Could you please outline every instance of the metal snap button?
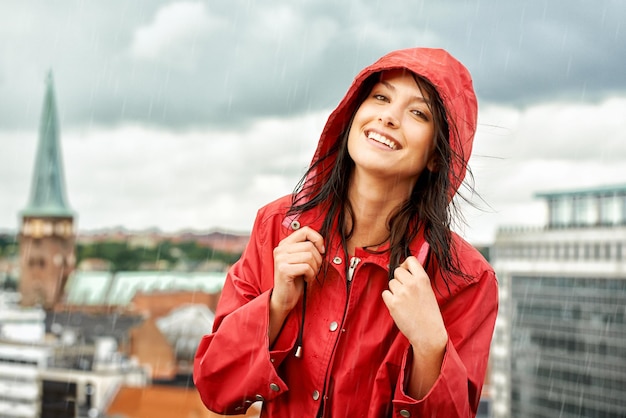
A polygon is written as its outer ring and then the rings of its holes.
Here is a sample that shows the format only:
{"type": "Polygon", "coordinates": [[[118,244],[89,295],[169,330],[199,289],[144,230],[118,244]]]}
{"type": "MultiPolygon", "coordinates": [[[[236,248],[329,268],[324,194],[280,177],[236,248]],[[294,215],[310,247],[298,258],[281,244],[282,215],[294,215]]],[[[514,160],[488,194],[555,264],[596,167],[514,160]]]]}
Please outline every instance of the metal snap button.
{"type": "Polygon", "coordinates": [[[338,323],[336,321],[332,321],[334,322],[331,322],[329,328],[332,333],[338,329],[338,323]]]}
{"type": "Polygon", "coordinates": [[[271,382],[270,387],[271,390],[276,392],[280,390],[280,388],[277,384],[273,383],[272,384],[271,382]]]}
{"type": "Polygon", "coordinates": [[[320,395],[319,391],[315,390],[314,390],[312,394],[312,396],[313,400],[317,401],[320,397],[320,395]]]}

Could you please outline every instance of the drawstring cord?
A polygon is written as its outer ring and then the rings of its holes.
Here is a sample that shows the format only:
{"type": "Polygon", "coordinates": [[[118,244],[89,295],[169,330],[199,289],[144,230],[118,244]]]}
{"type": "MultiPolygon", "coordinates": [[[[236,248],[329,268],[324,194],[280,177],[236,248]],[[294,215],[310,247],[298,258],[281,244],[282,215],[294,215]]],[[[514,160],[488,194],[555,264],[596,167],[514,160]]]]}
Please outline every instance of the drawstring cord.
{"type": "MultiPolygon", "coordinates": [[[[307,282],[304,280],[303,287],[302,314],[301,325],[299,329],[297,338],[296,345],[295,358],[302,358],[303,348],[303,330],[305,322],[306,305],[307,293],[307,282]]],[[[425,270],[428,270],[430,264],[431,258],[431,250],[429,245],[426,241],[420,249],[417,257],[421,263],[423,258],[423,266],[425,270]]]]}
{"type": "Polygon", "coordinates": [[[306,305],[307,289],[307,282],[304,280],[303,287],[302,313],[301,324],[296,343],[296,347],[295,358],[301,358],[303,349],[302,347],[303,341],[303,331],[305,320],[306,305]]]}

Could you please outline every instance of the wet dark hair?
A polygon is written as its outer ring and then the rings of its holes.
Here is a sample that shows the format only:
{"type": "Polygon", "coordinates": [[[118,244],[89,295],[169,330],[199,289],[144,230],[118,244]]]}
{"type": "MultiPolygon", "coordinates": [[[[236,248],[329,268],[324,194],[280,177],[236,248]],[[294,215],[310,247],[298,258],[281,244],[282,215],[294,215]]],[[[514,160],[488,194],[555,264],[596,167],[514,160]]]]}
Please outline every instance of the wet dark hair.
{"type": "MultiPolygon", "coordinates": [[[[464,159],[452,150],[462,148],[450,145],[450,138],[459,141],[454,122],[448,120],[443,102],[434,86],[426,79],[412,73],[415,80],[422,93],[430,98],[429,109],[433,116],[435,135],[434,171],[425,168],[420,175],[408,199],[388,217],[390,262],[389,279],[393,278],[394,270],[410,255],[410,245],[423,226],[424,236],[430,247],[429,259],[435,257],[442,271],[444,280],[449,290],[449,281],[453,275],[467,277],[460,269],[458,256],[454,250],[450,226],[453,213],[460,213],[452,197],[450,187],[452,180],[456,184],[461,184],[460,179],[449,177],[456,176],[451,167],[458,166],[467,168],[464,159]]],[[[381,73],[376,73],[369,76],[360,87],[350,121],[330,149],[313,163],[297,185],[289,212],[290,215],[302,213],[317,207],[325,213],[320,233],[327,241],[334,234],[338,234],[347,257],[347,242],[353,233],[355,220],[348,196],[349,180],[354,168],[354,163],[348,153],[348,136],[356,111],[378,81],[381,73]]]]}

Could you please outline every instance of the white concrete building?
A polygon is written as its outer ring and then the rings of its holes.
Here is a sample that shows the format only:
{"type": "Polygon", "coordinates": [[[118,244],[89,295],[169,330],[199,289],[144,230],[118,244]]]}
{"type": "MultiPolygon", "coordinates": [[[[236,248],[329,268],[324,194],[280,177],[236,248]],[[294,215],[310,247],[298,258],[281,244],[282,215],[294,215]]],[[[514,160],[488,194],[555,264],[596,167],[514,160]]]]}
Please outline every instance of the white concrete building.
{"type": "Polygon", "coordinates": [[[100,337],[92,341],[80,341],[85,338],[79,334],[79,330],[69,327],[64,327],[57,322],[53,323],[54,332],[45,333],[46,313],[37,308],[23,308],[17,305],[19,298],[3,292],[0,298],[0,418],[37,418],[51,416],[68,418],[72,417],[83,418],[101,417],[120,386],[146,386],[150,379],[148,371],[132,359],[127,359],[120,355],[116,340],[111,337],[100,337]]]}
{"type": "Polygon", "coordinates": [[[45,367],[50,356],[50,349],[45,347],[27,346],[20,344],[0,343],[0,417],[39,418],[40,410],[41,388],[39,378],[39,370],[45,367]]]}
{"type": "Polygon", "coordinates": [[[491,261],[498,275],[500,286],[500,309],[493,343],[491,383],[494,417],[592,417],[612,418],[626,417],[626,185],[537,194],[547,202],[549,224],[542,228],[500,228],[491,253],[491,261]]]}

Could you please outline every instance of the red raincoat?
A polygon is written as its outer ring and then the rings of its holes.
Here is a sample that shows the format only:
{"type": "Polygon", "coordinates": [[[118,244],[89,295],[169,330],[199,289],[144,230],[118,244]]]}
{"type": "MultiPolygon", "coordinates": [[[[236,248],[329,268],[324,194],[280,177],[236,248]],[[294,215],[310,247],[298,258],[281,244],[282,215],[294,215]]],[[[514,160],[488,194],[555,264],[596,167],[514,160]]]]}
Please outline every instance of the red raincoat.
{"type": "MultiPolygon", "coordinates": [[[[338,241],[325,243],[329,262],[321,267],[327,274],[308,285],[303,331],[303,351],[301,359],[294,356],[296,341],[302,322],[302,300],[289,315],[270,351],[268,337],[270,296],[273,284],[273,249],[293,230],[305,225],[320,230],[323,214],[311,210],[295,218],[285,216],[292,200],[289,195],[259,210],[248,245],[241,258],[229,271],[217,311],[212,333],[203,338],[197,350],[194,368],[194,381],[205,404],[212,411],[229,414],[241,414],[254,402],[264,400],[262,416],[277,417],[471,417],[475,415],[485,375],[497,308],[497,284],[494,272],[481,255],[457,235],[453,233],[453,246],[463,270],[471,279],[455,277],[446,286],[436,260],[432,256],[427,269],[449,337],[440,375],[427,395],[421,400],[412,399],[405,392],[412,359],[409,342],[398,330],[381,297],[388,284],[389,252],[372,253],[358,248],[350,260],[343,260],[344,250],[338,241]]],[[[387,69],[406,68],[428,79],[443,99],[449,121],[454,123],[451,141],[453,149],[467,161],[476,127],[476,102],[470,77],[465,68],[443,50],[409,49],[389,54],[360,73],[324,128],[314,160],[336,141],[357,106],[355,93],[367,75],[387,69]]],[[[412,253],[423,263],[426,247],[420,235],[411,244],[412,253]]],[[[465,175],[461,164],[453,166],[459,179],[465,175]]],[[[454,181],[451,197],[460,184],[454,181]]]]}

